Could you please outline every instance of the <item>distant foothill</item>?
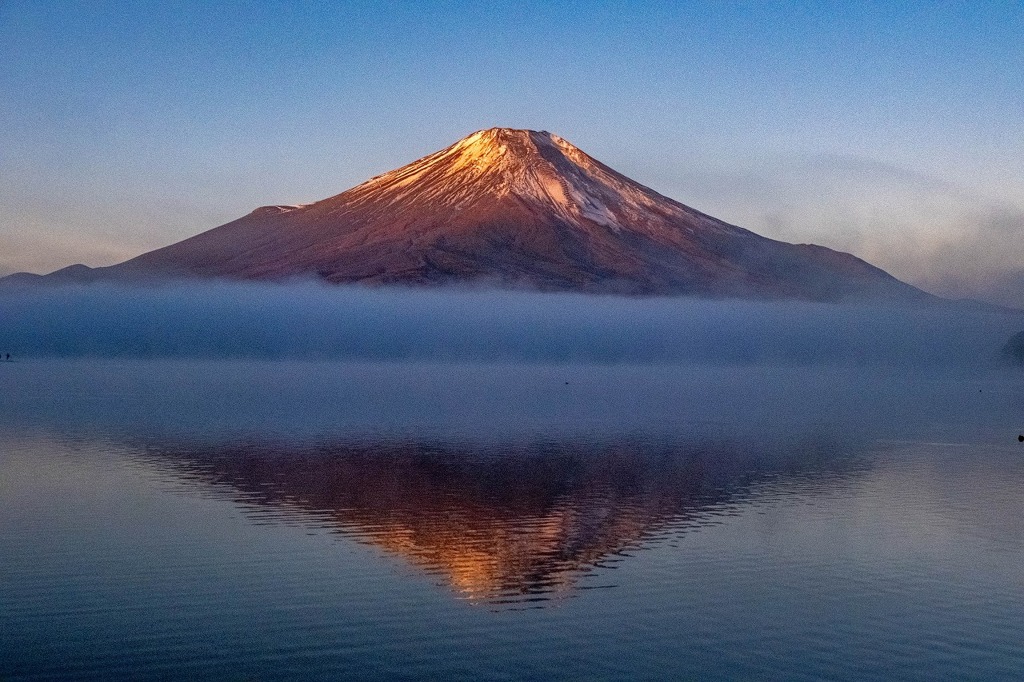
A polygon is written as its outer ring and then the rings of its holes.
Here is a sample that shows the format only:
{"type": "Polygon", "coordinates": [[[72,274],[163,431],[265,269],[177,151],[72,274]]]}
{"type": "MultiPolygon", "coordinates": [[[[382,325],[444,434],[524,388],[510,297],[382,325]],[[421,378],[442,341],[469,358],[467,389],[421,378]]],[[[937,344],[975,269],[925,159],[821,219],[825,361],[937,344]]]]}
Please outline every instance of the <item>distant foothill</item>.
{"type": "Polygon", "coordinates": [[[1003,349],[1005,355],[1017,363],[1024,364],[1024,330],[1012,337],[1006,344],[1003,349]]]}

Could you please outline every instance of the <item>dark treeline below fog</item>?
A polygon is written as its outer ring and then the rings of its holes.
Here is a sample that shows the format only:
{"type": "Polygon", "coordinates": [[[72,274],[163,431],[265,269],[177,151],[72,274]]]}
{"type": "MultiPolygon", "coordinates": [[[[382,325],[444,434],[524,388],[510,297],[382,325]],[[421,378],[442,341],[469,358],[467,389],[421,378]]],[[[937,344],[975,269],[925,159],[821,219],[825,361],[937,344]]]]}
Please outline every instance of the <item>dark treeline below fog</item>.
{"type": "Polygon", "coordinates": [[[511,291],[334,287],[308,283],[291,284],[177,283],[134,287],[102,284],[9,289],[0,298],[0,352],[20,357],[180,357],[628,363],[745,363],[951,365],[995,363],[1006,340],[1024,327],[1024,314],[967,306],[901,306],[598,296],[511,291]]]}

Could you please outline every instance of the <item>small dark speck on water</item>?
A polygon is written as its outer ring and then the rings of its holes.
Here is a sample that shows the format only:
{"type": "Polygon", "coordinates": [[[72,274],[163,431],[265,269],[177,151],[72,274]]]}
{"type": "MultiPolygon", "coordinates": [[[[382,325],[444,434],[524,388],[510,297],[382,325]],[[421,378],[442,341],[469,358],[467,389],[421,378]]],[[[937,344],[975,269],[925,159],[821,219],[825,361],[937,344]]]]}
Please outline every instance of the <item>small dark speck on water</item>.
{"type": "Polygon", "coordinates": [[[1018,441],[1020,442],[1024,442],[1024,434],[1022,434],[1018,436],[1018,441]]]}

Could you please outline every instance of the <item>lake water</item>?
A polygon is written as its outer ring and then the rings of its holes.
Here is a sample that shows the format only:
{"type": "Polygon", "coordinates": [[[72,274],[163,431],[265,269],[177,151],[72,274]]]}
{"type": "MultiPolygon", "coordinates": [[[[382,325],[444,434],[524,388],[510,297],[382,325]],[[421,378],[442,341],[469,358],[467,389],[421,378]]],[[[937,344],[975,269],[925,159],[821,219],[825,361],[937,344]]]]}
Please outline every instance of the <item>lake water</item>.
{"type": "Polygon", "coordinates": [[[1024,443],[1024,374],[1003,368],[930,371],[880,367],[628,366],[291,362],[35,360],[0,365],[0,679],[703,679],[1024,679],[1024,443]]]}

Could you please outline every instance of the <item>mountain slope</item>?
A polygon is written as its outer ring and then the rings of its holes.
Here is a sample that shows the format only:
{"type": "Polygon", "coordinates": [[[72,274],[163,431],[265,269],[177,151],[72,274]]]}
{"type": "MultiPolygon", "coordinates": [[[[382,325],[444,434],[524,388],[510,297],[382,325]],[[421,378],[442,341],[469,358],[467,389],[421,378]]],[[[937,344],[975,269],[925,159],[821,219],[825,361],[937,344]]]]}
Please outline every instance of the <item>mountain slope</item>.
{"type": "Polygon", "coordinates": [[[334,283],[439,284],[473,281],[504,286],[600,292],[776,297],[835,300],[851,297],[925,297],[923,293],[855,257],[813,245],[795,245],[771,240],[718,220],[654,192],[607,167],[556,135],[528,130],[493,129],[476,132],[454,145],[330,198],[303,206],[266,206],[232,222],[104,270],[103,276],[163,275],[263,279],[315,276],[334,283]]]}

